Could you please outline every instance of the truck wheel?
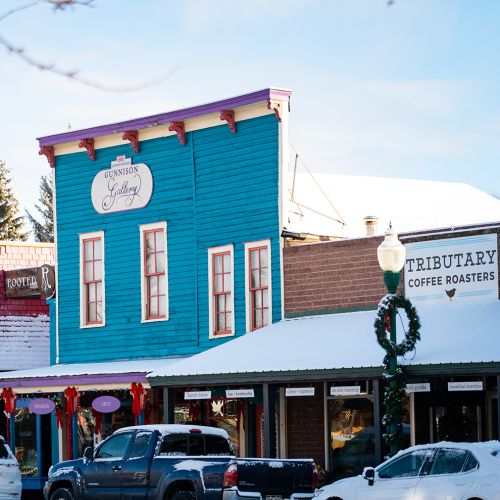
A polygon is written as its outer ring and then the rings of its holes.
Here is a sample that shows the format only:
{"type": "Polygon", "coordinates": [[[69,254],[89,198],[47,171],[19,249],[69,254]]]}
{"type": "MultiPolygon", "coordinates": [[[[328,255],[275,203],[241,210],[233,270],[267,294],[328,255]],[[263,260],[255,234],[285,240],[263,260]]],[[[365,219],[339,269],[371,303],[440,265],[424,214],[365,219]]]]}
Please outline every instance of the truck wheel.
{"type": "Polygon", "coordinates": [[[172,495],[171,500],[196,500],[195,492],[191,491],[177,491],[172,495]]]}
{"type": "Polygon", "coordinates": [[[74,498],[72,492],[66,488],[58,488],[57,490],[53,492],[50,496],[50,500],[74,500],[74,498]]]}

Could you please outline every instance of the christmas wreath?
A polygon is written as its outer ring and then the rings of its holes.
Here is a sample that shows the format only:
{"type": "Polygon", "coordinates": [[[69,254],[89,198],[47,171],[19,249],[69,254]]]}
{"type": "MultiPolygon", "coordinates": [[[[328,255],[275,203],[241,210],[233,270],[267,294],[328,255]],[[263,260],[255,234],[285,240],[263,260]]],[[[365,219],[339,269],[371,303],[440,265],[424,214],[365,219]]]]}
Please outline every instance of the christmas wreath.
{"type": "Polygon", "coordinates": [[[382,422],[389,431],[383,435],[386,443],[390,446],[397,441],[402,430],[401,421],[405,412],[402,401],[405,395],[405,381],[402,367],[398,363],[392,373],[390,367],[391,358],[402,356],[415,349],[415,344],[420,338],[420,321],[417,313],[410,300],[401,295],[388,294],[379,303],[376,320],[374,325],[378,343],[386,352],[384,360],[386,386],[384,394],[384,405],[386,409],[382,422]],[[391,341],[387,335],[390,330],[390,318],[393,311],[397,312],[398,309],[404,309],[408,318],[408,328],[405,332],[405,338],[399,344],[391,341]]]}

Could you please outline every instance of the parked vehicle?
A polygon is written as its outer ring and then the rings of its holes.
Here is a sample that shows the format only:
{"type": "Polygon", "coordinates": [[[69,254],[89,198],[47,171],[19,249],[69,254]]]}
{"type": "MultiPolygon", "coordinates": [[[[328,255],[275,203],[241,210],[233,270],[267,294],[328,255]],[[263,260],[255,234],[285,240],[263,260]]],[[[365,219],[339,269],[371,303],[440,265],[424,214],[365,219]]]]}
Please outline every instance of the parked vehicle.
{"type": "Polygon", "coordinates": [[[463,443],[443,442],[427,445],[419,445],[400,452],[390,459],[377,467],[366,467],[361,475],[341,480],[326,486],[317,491],[315,500],[420,500],[500,500],[500,441],[491,441],[484,443],[463,443]]]}
{"type": "Polygon", "coordinates": [[[21,494],[22,486],[20,470],[16,458],[4,440],[2,436],[0,436],[0,500],[8,499],[13,500],[21,498],[21,494]]]}
{"type": "Polygon", "coordinates": [[[316,485],[316,469],[313,460],[237,459],[234,455],[226,431],[211,427],[167,424],[127,427],[117,431],[95,449],[87,448],[83,458],[59,463],[50,468],[47,482],[44,488],[45,500],[155,499],[160,500],[256,500],[281,500],[287,498],[305,500],[313,498],[316,485]]]}

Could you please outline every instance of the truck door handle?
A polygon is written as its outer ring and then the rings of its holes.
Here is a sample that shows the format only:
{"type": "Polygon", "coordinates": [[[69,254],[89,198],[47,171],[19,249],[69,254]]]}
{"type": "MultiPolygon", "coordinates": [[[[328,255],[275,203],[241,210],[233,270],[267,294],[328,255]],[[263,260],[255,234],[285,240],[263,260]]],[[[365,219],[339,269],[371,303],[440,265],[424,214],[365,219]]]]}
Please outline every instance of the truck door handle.
{"type": "Polygon", "coordinates": [[[118,465],[114,465],[116,466],[113,466],[112,470],[115,471],[119,471],[123,468],[122,467],[118,465]]]}

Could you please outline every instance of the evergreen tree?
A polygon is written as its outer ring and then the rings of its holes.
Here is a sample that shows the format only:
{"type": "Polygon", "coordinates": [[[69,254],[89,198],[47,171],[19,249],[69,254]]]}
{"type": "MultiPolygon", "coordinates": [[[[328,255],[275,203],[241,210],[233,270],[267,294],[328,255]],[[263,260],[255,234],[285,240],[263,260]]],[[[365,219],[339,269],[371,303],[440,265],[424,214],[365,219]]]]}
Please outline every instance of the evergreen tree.
{"type": "Polygon", "coordinates": [[[10,172],[5,162],[0,159],[0,240],[11,240],[26,241],[28,237],[28,233],[21,232],[25,223],[24,218],[18,214],[18,202],[14,195],[10,185],[11,181],[10,172]]]}
{"type": "Polygon", "coordinates": [[[30,223],[33,227],[34,236],[36,241],[41,242],[54,242],[54,228],[53,205],[53,192],[51,179],[46,176],[42,175],[39,186],[40,190],[40,195],[39,199],[40,205],[34,205],[43,218],[41,223],[26,210],[27,216],[30,223]]]}

